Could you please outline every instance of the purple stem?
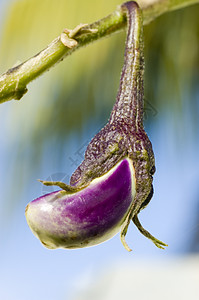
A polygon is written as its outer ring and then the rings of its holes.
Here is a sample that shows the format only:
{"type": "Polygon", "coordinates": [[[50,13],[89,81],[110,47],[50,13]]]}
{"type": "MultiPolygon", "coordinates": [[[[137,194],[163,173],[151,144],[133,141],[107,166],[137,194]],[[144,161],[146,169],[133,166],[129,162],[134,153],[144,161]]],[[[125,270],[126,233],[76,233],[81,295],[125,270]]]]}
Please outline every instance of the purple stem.
{"type": "Polygon", "coordinates": [[[139,25],[142,21],[140,14],[140,10],[137,3],[131,1],[126,3],[121,6],[126,12],[127,17],[128,21],[128,30],[127,34],[125,52],[125,56],[124,63],[121,76],[120,85],[117,97],[116,102],[113,108],[110,119],[110,125],[114,122],[124,122],[132,125],[136,132],[143,126],[143,94],[144,96],[143,82],[144,64],[142,36],[142,26],[139,25]]]}

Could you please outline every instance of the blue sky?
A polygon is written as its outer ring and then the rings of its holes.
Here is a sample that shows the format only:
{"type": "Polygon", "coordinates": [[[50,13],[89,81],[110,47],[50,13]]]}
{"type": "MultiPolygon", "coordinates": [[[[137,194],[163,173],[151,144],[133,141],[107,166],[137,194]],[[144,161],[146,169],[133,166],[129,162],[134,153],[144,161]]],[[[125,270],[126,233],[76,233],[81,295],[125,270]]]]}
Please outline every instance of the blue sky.
{"type": "MultiPolygon", "coordinates": [[[[118,234],[111,240],[98,246],[77,250],[46,250],[33,235],[27,225],[24,214],[25,206],[20,204],[13,215],[10,227],[1,227],[1,260],[0,279],[1,287],[0,292],[1,298],[7,300],[24,299],[69,299],[79,285],[83,284],[86,280],[115,262],[145,257],[149,260],[155,257],[163,260],[169,256],[183,254],[195,229],[194,218],[196,193],[198,186],[199,170],[195,164],[196,147],[184,149],[177,155],[176,135],[173,131],[172,122],[168,122],[168,116],[163,120],[155,120],[155,128],[151,128],[150,133],[156,154],[157,170],[154,182],[155,194],[150,204],[140,215],[143,225],[156,236],[169,244],[169,248],[163,251],[157,248],[148,240],[141,235],[133,225],[130,226],[127,237],[128,242],[134,251],[129,254],[121,245],[118,234]],[[188,154],[190,158],[188,162],[186,158],[188,154]]],[[[41,194],[41,187],[38,183],[37,191],[32,191],[30,182],[30,187],[24,196],[27,202],[41,194]]],[[[5,152],[2,156],[5,162],[8,158],[5,152]]],[[[5,164],[0,164],[5,168],[5,164]]],[[[6,145],[6,139],[3,144],[6,145]]]]}

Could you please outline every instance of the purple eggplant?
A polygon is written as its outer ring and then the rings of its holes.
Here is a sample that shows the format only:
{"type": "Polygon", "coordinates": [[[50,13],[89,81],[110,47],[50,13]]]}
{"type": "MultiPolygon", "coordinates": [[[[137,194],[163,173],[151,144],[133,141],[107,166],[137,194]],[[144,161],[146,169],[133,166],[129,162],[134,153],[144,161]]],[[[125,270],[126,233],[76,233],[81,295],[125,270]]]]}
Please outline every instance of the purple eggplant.
{"type": "Polygon", "coordinates": [[[28,223],[33,232],[41,241],[47,247],[53,249],[58,247],[67,248],[76,248],[94,245],[102,242],[112,237],[119,231],[121,226],[127,215],[129,209],[135,196],[135,178],[134,169],[130,160],[127,158],[120,162],[104,175],[99,178],[95,179],[86,187],[75,193],[69,193],[62,190],[45,195],[31,202],[26,209],[26,215],[28,223]]]}
{"type": "Polygon", "coordinates": [[[71,176],[70,185],[60,182],[41,181],[46,185],[58,185],[62,190],[45,195],[29,203],[26,209],[26,216],[28,224],[33,232],[47,248],[79,248],[98,244],[114,236],[117,232],[121,230],[121,240],[126,249],[131,251],[124,239],[131,219],[143,235],[152,240],[157,247],[162,248],[167,245],[154,237],[142,227],[138,219],[139,212],[146,207],[153,195],[153,175],[155,171],[155,161],[151,143],[143,127],[143,108],[144,86],[143,81],[144,67],[142,26],[142,13],[136,2],[131,1],[122,4],[120,8],[127,18],[128,28],[126,42],[124,64],[122,71],[118,95],[109,120],[107,124],[91,141],[86,150],[84,160],[71,176]]]}

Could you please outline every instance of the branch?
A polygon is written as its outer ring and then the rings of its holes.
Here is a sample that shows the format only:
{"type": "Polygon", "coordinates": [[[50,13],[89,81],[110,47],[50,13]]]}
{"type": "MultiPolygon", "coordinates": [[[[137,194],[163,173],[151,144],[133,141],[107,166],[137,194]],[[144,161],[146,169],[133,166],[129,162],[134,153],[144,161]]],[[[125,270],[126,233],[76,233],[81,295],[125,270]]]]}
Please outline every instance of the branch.
{"type": "MultiPolygon", "coordinates": [[[[108,16],[98,21],[86,26],[82,26],[78,27],[78,30],[66,31],[54,40],[43,50],[28,60],[16,67],[10,69],[5,73],[0,76],[0,103],[2,103],[14,99],[19,100],[27,91],[27,84],[48,70],[57,63],[61,61],[66,57],[81,47],[101,38],[109,35],[122,29],[126,26],[126,18],[124,13],[119,6],[117,10],[108,16]]],[[[195,3],[199,3],[199,0],[140,0],[138,2],[143,11],[144,26],[160,15],[166,12],[181,8],[195,3]]]]}

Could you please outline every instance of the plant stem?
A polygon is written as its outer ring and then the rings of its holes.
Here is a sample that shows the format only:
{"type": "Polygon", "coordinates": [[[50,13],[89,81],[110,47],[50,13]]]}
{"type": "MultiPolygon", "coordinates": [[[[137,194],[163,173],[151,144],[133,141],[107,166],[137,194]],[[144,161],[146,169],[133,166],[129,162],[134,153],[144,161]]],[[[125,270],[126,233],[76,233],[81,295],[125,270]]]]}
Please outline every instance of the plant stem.
{"type": "MultiPolygon", "coordinates": [[[[62,42],[60,36],[55,39],[43,50],[28,60],[16,67],[10,69],[5,73],[0,76],[0,103],[2,103],[14,99],[19,100],[27,91],[27,84],[59,62],[79,48],[101,38],[123,29],[126,25],[126,17],[120,6],[115,12],[104,18],[85,27],[73,36],[77,42],[77,45],[75,45],[71,48],[66,47],[62,42]]],[[[195,3],[199,3],[199,0],[140,0],[138,2],[143,11],[143,16],[144,26],[160,15],[166,12],[181,8],[195,3]]]]}

